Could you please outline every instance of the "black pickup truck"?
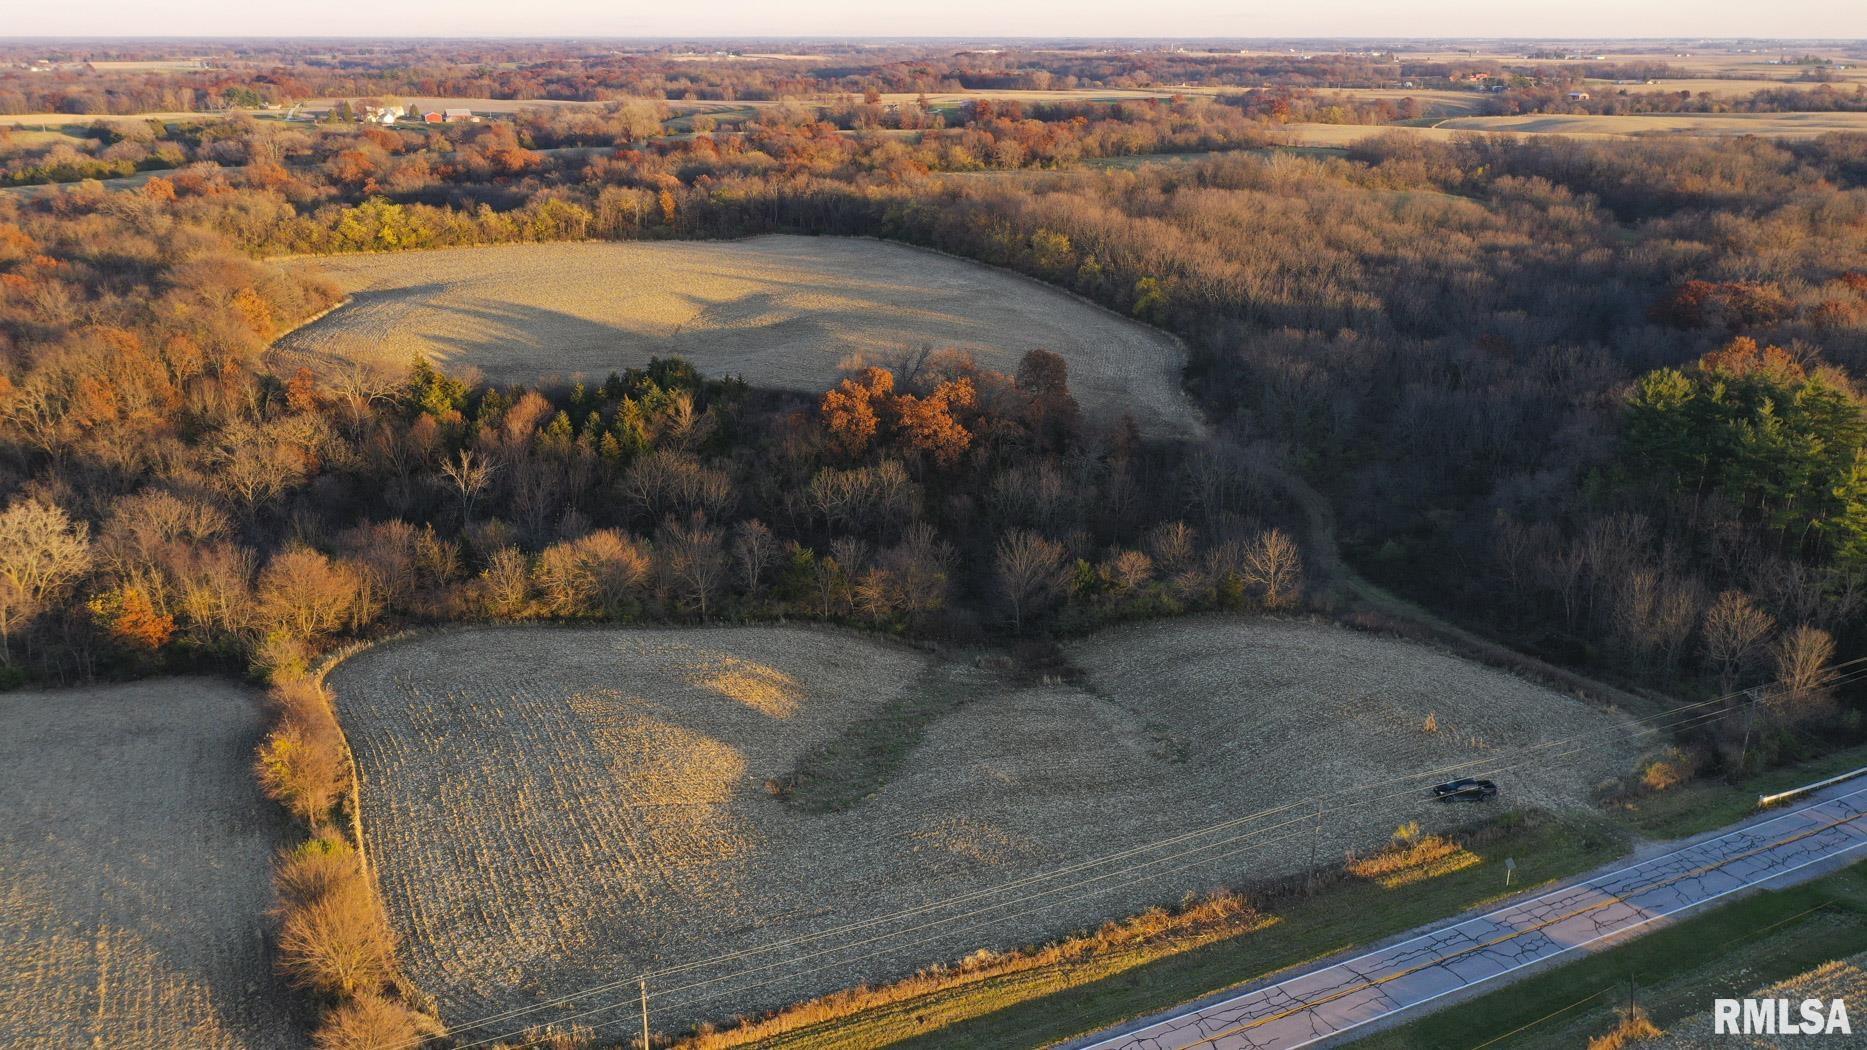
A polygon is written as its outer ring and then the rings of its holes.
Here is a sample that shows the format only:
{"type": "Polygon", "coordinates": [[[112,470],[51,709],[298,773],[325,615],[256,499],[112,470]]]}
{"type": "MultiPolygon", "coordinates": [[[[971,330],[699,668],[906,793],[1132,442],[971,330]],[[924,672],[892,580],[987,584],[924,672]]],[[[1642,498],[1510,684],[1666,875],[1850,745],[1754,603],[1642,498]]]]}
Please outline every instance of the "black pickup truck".
{"type": "Polygon", "coordinates": [[[1481,802],[1495,798],[1498,793],[1498,788],[1494,781],[1481,779],[1465,778],[1436,785],[1433,789],[1433,796],[1440,802],[1481,802]]]}

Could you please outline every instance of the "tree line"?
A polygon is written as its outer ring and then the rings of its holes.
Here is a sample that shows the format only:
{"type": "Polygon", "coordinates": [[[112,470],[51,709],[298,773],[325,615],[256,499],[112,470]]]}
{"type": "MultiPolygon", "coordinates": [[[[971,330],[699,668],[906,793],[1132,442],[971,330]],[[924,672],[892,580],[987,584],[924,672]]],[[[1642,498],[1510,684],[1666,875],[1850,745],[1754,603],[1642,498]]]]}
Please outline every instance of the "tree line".
{"type": "MultiPolygon", "coordinates": [[[[1124,461],[1170,491],[1171,520],[1094,529],[1087,546],[1056,530],[1075,507],[1123,506],[1115,446],[1090,444],[1101,467],[1085,473],[1082,447],[1044,445],[1050,423],[1018,414],[1017,429],[1055,464],[1017,477],[989,439],[958,453],[972,507],[999,512],[989,537],[946,517],[956,479],[940,462],[947,420],[1002,408],[984,392],[1018,388],[1019,377],[972,377],[972,405],[948,373],[891,370],[894,387],[856,373],[815,412],[824,473],[785,475],[824,501],[817,518],[731,485],[735,510],[850,574],[849,589],[790,581],[781,600],[829,616],[867,615],[855,589],[904,537],[874,523],[903,491],[959,555],[958,593],[1007,621],[1024,617],[981,572],[1016,529],[1063,546],[1068,616],[1123,588],[1111,542],[1149,559],[1148,594],[1186,605],[1239,587],[1154,589],[1190,563],[1148,546],[1154,526],[1183,520],[1206,547],[1256,543],[1282,512],[1248,469],[1249,451],[1273,445],[1335,496],[1350,557],[1379,579],[1546,656],[1616,675],[1675,684],[1680,674],[1722,677],[1705,617],[1733,589],[1786,629],[1826,631],[1844,653],[1859,642],[1848,502],[1826,492],[1846,480],[1838,468],[1770,474],[1795,491],[1754,498],[1738,486],[1677,513],[1678,488],[1641,469],[1637,379],[1687,367],[1743,338],[1779,351],[1848,415],[1867,340],[1867,257],[1843,232],[1862,214],[1867,151],[1859,140],[1592,143],[1488,138],[1428,143],[1396,132],[1327,159],[1264,150],[1128,171],[1044,170],[997,148],[1031,129],[1076,135],[1097,125],[1069,113],[991,107],[919,144],[807,120],[606,152],[527,151],[510,125],[476,130],[442,158],[409,141],[361,179],[349,167],[190,169],[131,194],[79,189],[3,206],[12,490],[36,484],[49,465],[96,460],[134,476],[209,433],[225,444],[212,487],[231,493],[235,522],[290,519],[301,485],[327,485],[326,412],[288,411],[290,377],[265,377],[257,352],[279,327],[323,307],[330,293],[226,253],[320,252],[593,237],[721,237],[763,232],[881,235],[1017,269],[1184,336],[1195,355],[1188,383],[1219,427],[1212,449],[1147,450],[1124,461]],[[1594,568],[1567,577],[1525,572],[1518,527],[1532,530],[1537,564],[1571,563],[1603,528],[1649,560],[1651,580],[1594,568]],[[954,155],[1000,157],[1018,177],[966,175],[954,155]],[[1784,529],[1769,507],[1828,507],[1808,528],[1784,529]],[[875,430],[858,463],[843,428],[867,412],[875,430]],[[829,550],[860,519],[861,558],[829,550]],[[431,165],[429,177],[397,178],[404,158],[431,165]],[[1580,595],[1589,578],[1635,591],[1580,595]],[[156,329],[135,309],[160,303],[156,329]]],[[[656,551],[693,541],[692,510],[708,512],[702,545],[728,545],[740,522],[713,516],[720,467],[705,448],[646,448],[640,469],[602,455],[623,403],[588,404],[545,398],[553,449],[591,442],[593,454],[537,455],[575,491],[585,476],[636,486],[627,506],[659,508],[591,522],[656,551]]],[[[367,512],[457,541],[475,580],[502,546],[467,543],[467,513],[517,527],[515,548],[529,559],[560,540],[545,526],[584,502],[510,490],[516,472],[501,466],[474,500],[435,501],[432,462],[417,470],[400,451],[392,491],[427,495],[367,512]]],[[[1201,123],[1224,104],[1168,102],[1131,106],[1113,124],[1201,123]]],[[[764,435],[777,418],[757,391],[728,408],[695,390],[693,403],[764,435]]],[[[534,588],[510,556],[502,561],[509,610],[551,609],[558,600],[534,588]]],[[[709,592],[706,604],[770,601],[762,567],[759,588],[709,592]]],[[[495,451],[455,436],[440,451],[492,464],[495,451]]],[[[1213,579],[1247,581],[1237,552],[1215,555],[1213,579]]],[[[668,592],[643,606],[700,616],[698,602],[668,592]]],[[[1004,551],[1007,564],[1050,549],[1026,542],[1004,551]]],[[[48,492],[94,528],[103,514],[48,492]]],[[[1762,400],[1809,399],[1802,380],[1762,400]]],[[[889,557],[925,564],[927,543],[889,557]]],[[[456,408],[471,425],[478,399],[456,408]]]]}

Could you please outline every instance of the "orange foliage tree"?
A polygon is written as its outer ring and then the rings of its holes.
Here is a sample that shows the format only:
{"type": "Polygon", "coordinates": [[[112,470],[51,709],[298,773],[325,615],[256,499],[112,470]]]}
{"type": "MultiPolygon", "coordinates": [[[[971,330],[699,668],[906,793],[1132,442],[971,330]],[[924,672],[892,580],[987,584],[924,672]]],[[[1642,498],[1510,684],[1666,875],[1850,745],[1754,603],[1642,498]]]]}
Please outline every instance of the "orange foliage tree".
{"type": "Polygon", "coordinates": [[[894,406],[898,415],[902,440],[910,448],[928,455],[944,470],[953,467],[971,444],[972,434],[955,416],[955,411],[973,408],[977,399],[972,380],[966,376],[942,382],[927,398],[904,395],[896,399],[894,406]]]}
{"type": "Polygon", "coordinates": [[[150,651],[158,650],[167,643],[173,634],[176,626],[173,617],[159,611],[145,590],[132,584],[98,594],[88,603],[92,613],[112,637],[132,649],[150,651]]]}
{"type": "Polygon", "coordinates": [[[826,393],[820,405],[820,415],[828,431],[832,445],[843,455],[852,459],[862,456],[878,435],[883,410],[887,409],[895,381],[892,372],[884,368],[868,367],[857,375],[846,378],[835,388],[826,393]]]}

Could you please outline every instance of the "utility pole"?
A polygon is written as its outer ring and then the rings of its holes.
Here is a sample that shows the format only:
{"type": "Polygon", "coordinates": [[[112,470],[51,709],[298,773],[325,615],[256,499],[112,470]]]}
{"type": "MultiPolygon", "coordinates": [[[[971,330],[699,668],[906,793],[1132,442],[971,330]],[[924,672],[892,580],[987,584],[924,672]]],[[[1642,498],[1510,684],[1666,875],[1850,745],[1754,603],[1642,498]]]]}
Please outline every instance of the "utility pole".
{"type": "Polygon", "coordinates": [[[648,1001],[646,986],[646,976],[642,975],[639,980],[642,1021],[642,1044],[643,1050],[651,1050],[651,1037],[648,1001]]]}
{"type": "Polygon", "coordinates": [[[1739,778],[1743,777],[1747,764],[1748,747],[1752,731],[1752,722],[1755,710],[1759,702],[1759,690],[1755,688],[1745,690],[1746,702],[1742,742],[1740,750],[1740,757],[1736,773],[1739,778]]]}
{"type": "Polygon", "coordinates": [[[1319,838],[1323,820],[1324,810],[1322,802],[1319,798],[1317,805],[1316,819],[1312,831],[1312,839],[1307,877],[1310,891],[1314,891],[1316,883],[1316,872],[1319,844],[1319,838]]]}

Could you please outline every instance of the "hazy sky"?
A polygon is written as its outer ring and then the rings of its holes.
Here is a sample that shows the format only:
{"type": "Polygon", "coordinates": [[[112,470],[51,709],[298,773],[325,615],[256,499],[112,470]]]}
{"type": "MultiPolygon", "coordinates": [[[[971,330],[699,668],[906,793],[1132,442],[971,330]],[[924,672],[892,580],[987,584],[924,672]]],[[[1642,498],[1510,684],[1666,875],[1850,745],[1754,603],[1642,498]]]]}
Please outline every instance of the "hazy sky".
{"type": "Polygon", "coordinates": [[[1867,37],[1867,0],[1293,0],[942,0],[922,4],[883,0],[436,0],[315,0],[309,3],[258,3],[251,0],[0,0],[0,35],[595,36],[911,35],[976,37],[998,35],[1075,36],[1570,36],[1609,37],[1671,36],[1867,37]]]}

